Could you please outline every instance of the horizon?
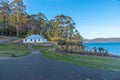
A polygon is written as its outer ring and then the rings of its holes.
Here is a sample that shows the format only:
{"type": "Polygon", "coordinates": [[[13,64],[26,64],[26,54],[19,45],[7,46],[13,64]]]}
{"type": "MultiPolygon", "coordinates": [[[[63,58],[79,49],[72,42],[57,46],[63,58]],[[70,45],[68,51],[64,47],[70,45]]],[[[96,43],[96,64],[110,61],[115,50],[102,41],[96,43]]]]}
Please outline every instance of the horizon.
{"type": "MultiPolygon", "coordinates": [[[[119,24],[120,18],[120,0],[75,0],[71,0],[67,1],[63,0],[57,1],[59,0],[35,0],[37,1],[29,0],[23,0],[25,5],[26,5],[26,11],[30,14],[38,14],[36,13],[41,12],[46,15],[46,16],[49,20],[53,18],[57,15],[64,14],[64,15],[72,17],[76,24],[76,26],[75,26],[83,37],[84,38],[91,39],[98,38],[102,37],[103,38],[120,37],[120,31],[119,33],[120,27],[120,22],[119,24]]],[[[10,0],[8,1],[12,1],[14,0],[10,0]]]]}

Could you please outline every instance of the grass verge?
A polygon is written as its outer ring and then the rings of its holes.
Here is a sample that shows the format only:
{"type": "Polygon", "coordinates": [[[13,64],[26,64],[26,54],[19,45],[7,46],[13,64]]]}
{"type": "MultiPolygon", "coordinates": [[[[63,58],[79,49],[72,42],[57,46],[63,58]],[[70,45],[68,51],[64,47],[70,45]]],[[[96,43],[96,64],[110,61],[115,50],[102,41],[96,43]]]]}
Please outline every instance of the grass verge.
{"type": "Polygon", "coordinates": [[[91,67],[89,68],[103,69],[116,71],[120,71],[120,59],[116,58],[107,57],[93,56],[82,55],[76,54],[62,54],[58,52],[56,52],[50,49],[45,49],[47,50],[42,50],[41,53],[48,58],[54,60],[65,62],[75,64],[80,66],[91,67]]]}
{"type": "Polygon", "coordinates": [[[18,57],[26,55],[30,53],[30,52],[27,47],[27,46],[20,44],[15,44],[8,43],[4,44],[0,44],[0,58],[1,56],[4,57],[12,57],[10,56],[14,57],[18,57]]]}

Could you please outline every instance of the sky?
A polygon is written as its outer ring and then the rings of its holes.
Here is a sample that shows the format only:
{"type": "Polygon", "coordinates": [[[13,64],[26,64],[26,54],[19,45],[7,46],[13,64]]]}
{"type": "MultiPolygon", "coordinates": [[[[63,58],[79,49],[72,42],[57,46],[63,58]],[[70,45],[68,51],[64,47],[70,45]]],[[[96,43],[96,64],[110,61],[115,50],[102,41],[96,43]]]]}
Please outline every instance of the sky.
{"type": "Polygon", "coordinates": [[[23,0],[25,5],[26,5],[26,11],[30,14],[38,14],[36,13],[41,12],[45,14],[49,20],[53,18],[57,15],[64,14],[64,15],[72,17],[76,24],[76,26],[75,26],[83,37],[87,39],[100,38],[118,37],[120,37],[120,0],[23,0]]]}

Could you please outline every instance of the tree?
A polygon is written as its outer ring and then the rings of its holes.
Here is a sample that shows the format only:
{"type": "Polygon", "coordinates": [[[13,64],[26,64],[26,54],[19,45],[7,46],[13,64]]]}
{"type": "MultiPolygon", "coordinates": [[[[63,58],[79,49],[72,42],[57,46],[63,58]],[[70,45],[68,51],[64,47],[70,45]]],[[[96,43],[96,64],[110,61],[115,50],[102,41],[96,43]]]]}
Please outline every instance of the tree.
{"type": "MultiPolygon", "coordinates": [[[[73,31],[75,23],[74,22],[70,16],[61,15],[57,15],[55,18],[50,20],[52,27],[52,31],[56,30],[55,34],[56,32],[56,36],[54,37],[57,37],[56,40],[61,39],[67,40],[71,39],[69,38],[73,31]]],[[[55,35],[53,33],[50,34],[55,35]]]]}
{"type": "Polygon", "coordinates": [[[10,12],[10,10],[9,1],[5,0],[1,0],[0,3],[0,26],[1,24],[0,28],[3,30],[1,30],[2,36],[5,31],[6,33],[7,35],[8,25],[9,25],[8,22],[9,18],[8,20],[10,12]]]}
{"type": "MultiPolygon", "coordinates": [[[[57,41],[58,41],[59,44],[61,40],[63,43],[63,41],[67,44],[64,45],[66,50],[66,51],[70,52],[68,51],[73,52],[77,52],[77,49],[80,48],[82,49],[79,49],[83,51],[82,47],[83,48],[82,40],[83,40],[79,33],[75,27],[75,23],[74,22],[70,16],[60,15],[57,16],[53,19],[50,20],[50,22],[52,26],[51,32],[51,36],[52,40],[57,41]],[[78,42],[80,44],[78,47],[78,42]]],[[[63,48],[63,44],[61,47],[63,48]]]]}
{"type": "Polygon", "coordinates": [[[37,18],[37,30],[39,30],[40,34],[45,37],[48,38],[48,33],[46,32],[50,29],[49,22],[46,16],[42,13],[38,13],[37,18]]]}
{"type": "Polygon", "coordinates": [[[99,54],[103,56],[104,50],[104,48],[100,47],[99,49],[98,47],[98,51],[101,53],[99,54]]]}
{"type": "Polygon", "coordinates": [[[54,41],[60,40],[59,39],[60,37],[59,32],[60,34],[58,27],[59,23],[58,25],[58,22],[54,22],[56,21],[52,19],[51,21],[50,19],[50,27],[51,25],[50,30],[50,35],[49,40],[54,41]]]}
{"type": "Polygon", "coordinates": [[[29,27],[28,32],[32,33],[33,34],[40,34],[46,38],[48,38],[49,33],[50,29],[49,22],[46,16],[42,13],[37,13],[39,14],[33,14],[28,16],[28,18],[27,23],[29,27]]]}
{"type": "Polygon", "coordinates": [[[22,0],[15,0],[11,3],[12,15],[14,15],[14,16],[16,20],[16,22],[14,22],[16,30],[16,36],[19,36],[20,34],[20,29],[24,21],[24,14],[26,13],[25,10],[26,9],[25,5],[24,5],[22,0]]]}

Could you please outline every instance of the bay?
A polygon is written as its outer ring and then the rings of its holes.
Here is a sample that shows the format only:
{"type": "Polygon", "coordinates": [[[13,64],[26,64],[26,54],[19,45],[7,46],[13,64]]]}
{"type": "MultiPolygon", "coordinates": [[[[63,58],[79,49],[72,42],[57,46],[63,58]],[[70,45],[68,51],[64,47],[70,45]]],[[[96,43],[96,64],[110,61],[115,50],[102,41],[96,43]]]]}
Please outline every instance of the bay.
{"type": "Polygon", "coordinates": [[[97,48],[101,47],[105,49],[110,53],[112,54],[119,55],[120,57],[120,42],[96,42],[88,43],[88,42],[83,44],[86,46],[87,46],[92,49],[95,47],[97,48]]]}

